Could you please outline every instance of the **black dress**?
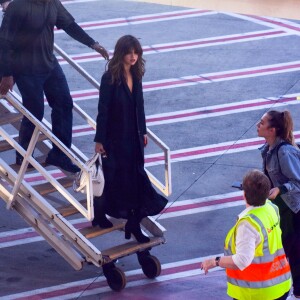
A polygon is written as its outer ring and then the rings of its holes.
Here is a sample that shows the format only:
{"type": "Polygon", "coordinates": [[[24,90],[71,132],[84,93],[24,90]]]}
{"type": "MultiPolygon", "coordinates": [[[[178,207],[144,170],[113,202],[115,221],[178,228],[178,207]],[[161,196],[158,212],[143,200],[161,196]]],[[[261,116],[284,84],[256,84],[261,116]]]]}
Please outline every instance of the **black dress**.
{"type": "MultiPolygon", "coordinates": [[[[155,191],[144,169],[144,136],[146,132],[142,83],[133,78],[133,89],[131,93],[126,82],[111,84],[111,76],[107,71],[102,77],[100,89],[100,96],[98,108],[97,124],[96,135],[94,141],[102,143],[107,154],[107,158],[102,158],[105,181],[105,185],[102,200],[105,205],[105,213],[117,218],[128,218],[129,213],[133,210],[141,217],[152,216],[160,213],[167,203],[167,199],[155,191]]],[[[95,218],[97,218],[97,212],[95,208],[95,218]]]]}

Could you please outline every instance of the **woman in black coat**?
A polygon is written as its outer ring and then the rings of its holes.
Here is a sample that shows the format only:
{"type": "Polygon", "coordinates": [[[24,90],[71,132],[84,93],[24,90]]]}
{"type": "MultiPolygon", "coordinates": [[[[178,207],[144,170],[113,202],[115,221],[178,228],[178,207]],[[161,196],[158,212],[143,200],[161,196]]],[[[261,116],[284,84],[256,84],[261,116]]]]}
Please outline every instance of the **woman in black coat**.
{"type": "Polygon", "coordinates": [[[145,71],[142,47],[137,39],[129,34],[120,38],[116,44],[113,57],[108,63],[108,69],[102,77],[101,81],[96,133],[94,141],[96,142],[95,151],[102,154],[103,168],[105,179],[105,186],[103,196],[95,199],[95,217],[92,224],[107,228],[112,226],[111,222],[105,217],[105,213],[117,218],[124,218],[128,220],[125,226],[125,238],[129,239],[132,233],[139,242],[148,242],[149,238],[141,233],[140,222],[144,217],[158,214],[167,205],[167,200],[155,191],[144,169],[144,148],[147,144],[147,137],[142,86],[142,78],[145,71]]]}

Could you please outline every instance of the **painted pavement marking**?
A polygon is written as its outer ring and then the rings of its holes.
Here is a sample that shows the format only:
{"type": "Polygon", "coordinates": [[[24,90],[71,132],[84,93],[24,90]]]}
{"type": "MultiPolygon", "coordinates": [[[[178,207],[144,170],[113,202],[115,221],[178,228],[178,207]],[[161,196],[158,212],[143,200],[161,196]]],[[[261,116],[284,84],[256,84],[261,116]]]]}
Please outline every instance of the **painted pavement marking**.
{"type": "MultiPolygon", "coordinates": [[[[147,127],[182,122],[190,121],[215,117],[223,116],[227,115],[252,111],[264,109],[269,109],[272,105],[272,108],[282,107],[282,106],[299,104],[297,97],[299,93],[289,94],[278,98],[274,97],[269,97],[243,101],[227,103],[219,105],[215,105],[202,107],[191,109],[175,111],[170,112],[151,115],[146,116],[147,127]]],[[[73,126],[73,137],[77,137],[95,134],[95,131],[90,125],[86,124],[82,125],[73,126]]]]}
{"type": "MultiPolygon", "coordinates": [[[[248,78],[252,78],[260,76],[268,76],[285,73],[300,71],[300,61],[292,61],[283,63],[266,65],[253,67],[249,68],[244,68],[225,71],[218,72],[184,76],[179,78],[170,78],[153,81],[143,82],[143,91],[147,92],[166,89],[185,87],[201,84],[215,83],[220,82],[232,80],[238,80],[248,78]]],[[[75,101],[99,98],[99,91],[96,89],[85,89],[87,90],[72,91],[71,94],[74,100],[75,101]]]]}
{"type": "MultiPolygon", "coordinates": [[[[183,200],[172,203],[167,207],[159,217],[160,220],[165,219],[200,213],[210,211],[244,205],[243,195],[241,191],[224,194],[211,196],[199,198],[188,200],[183,200]]],[[[14,246],[27,244],[44,240],[33,228],[29,227],[11,231],[1,232],[0,235],[0,249],[14,246]]],[[[83,218],[72,220],[70,222],[75,228],[80,229],[85,227],[90,226],[91,223],[83,218]]]]}
{"type": "MultiPolygon", "coordinates": [[[[104,276],[100,276],[98,277],[90,278],[78,281],[71,282],[53,286],[33,290],[0,297],[0,300],[26,300],[30,299],[33,300],[43,299],[60,300],[73,299],[79,297],[83,297],[91,295],[99,295],[107,292],[111,292],[111,290],[107,285],[106,280],[104,276]]],[[[213,256],[222,256],[222,254],[214,254],[214,255],[203,257],[199,257],[187,260],[179,261],[170,263],[162,264],[162,270],[161,275],[154,279],[145,279],[145,275],[143,274],[141,269],[134,270],[125,272],[127,281],[126,288],[157,284],[168,281],[183,278],[191,276],[201,275],[205,273],[200,269],[200,263],[204,260],[213,256]]],[[[210,271],[210,273],[218,271],[224,271],[222,268],[218,267],[210,271]]]]}
{"type": "MultiPolygon", "coordinates": [[[[165,21],[183,19],[196,17],[203,16],[218,14],[218,12],[214,11],[195,9],[190,9],[186,10],[181,10],[169,12],[142,15],[125,18],[116,18],[112,19],[83,22],[77,24],[85,30],[85,31],[99,29],[115,27],[141,24],[158,22],[165,21]]],[[[65,31],[56,29],[54,33],[62,33],[65,31]]]]}
{"type": "MultiPolygon", "coordinates": [[[[291,35],[283,30],[279,30],[269,29],[271,30],[266,30],[251,32],[240,34],[236,34],[226,35],[201,39],[196,39],[177,42],[171,43],[158,44],[147,46],[143,46],[143,55],[155,54],[169,52],[200,48],[207,47],[237,43],[254,41],[271,38],[276,38],[291,35]]],[[[78,63],[84,63],[88,62],[104,60],[104,58],[99,54],[95,52],[87,52],[89,53],[75,54],[69,56],[78,63]]],[[[58,56],[56,57],[61,65],[68,64],[62,57],[58,56]]],[[[109,52],[112,56],[113,50],[109,50],[109,52]]]]}

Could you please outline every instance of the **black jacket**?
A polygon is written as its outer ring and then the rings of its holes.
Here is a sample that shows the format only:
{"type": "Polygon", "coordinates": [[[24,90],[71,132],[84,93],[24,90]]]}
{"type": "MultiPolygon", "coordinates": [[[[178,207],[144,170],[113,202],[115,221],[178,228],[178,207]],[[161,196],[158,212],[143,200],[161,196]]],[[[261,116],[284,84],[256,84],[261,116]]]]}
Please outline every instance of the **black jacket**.
{"type": "Polygon", "coordinates": [[[94,141],[103,144],[104,148],[108,153],[112,143],[117,144],[122,148],[124,143],[128,143],[135,131],[139,138],[141,143],[141,148],[143,148],[143,136],[147,133],[146,126],[144,108],[144,101],[142,87],[142,83],[136,79],[133,79],[133,91],[131,94],[126,82],[111,84],[111,76],[109,72],[106,72],[102,77],[101,81],[99,102],[98,106],[97,127],[94,141]]]}
{"type": "Polygon", "coordinates": [[[86,34],[74,20],[73,16],[66,10],[59,0],[14,0],[8,7],[6,11],[1,25],[0,34],[0,41],[2,53],[1,58],[3,62],[2,68],[4,76],[10,76],[18,73],[33,74],[46,73],[52,70],[56,64],[56,59],[53,53],[54,37],[54,27],[62,29],[68,33],[72,37],[85,45],[90,46],[95,42],[90,36],[86,34]]]}

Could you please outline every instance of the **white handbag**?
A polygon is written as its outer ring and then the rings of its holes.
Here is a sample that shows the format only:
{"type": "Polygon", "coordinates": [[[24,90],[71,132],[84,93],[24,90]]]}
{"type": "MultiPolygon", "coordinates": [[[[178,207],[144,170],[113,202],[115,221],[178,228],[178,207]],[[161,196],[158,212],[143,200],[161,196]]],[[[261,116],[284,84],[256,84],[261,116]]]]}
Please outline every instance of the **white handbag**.
{"type": "MultiPolygon", "coordinates": [[[[104,187],[104,183],[105,183],[102,165],[101,155],[99,153],[95,153],[93,157],[86,162],[86,164],[87,168],[91,171],[93,195],[98,197],[102,195],[104,187]]],[[[76,177],[73,183],[73,190],[76,192],[86,193],[86,188],[88,177],[86,173],[87,172],[80,171],[76,176],[76,177]]]]}

